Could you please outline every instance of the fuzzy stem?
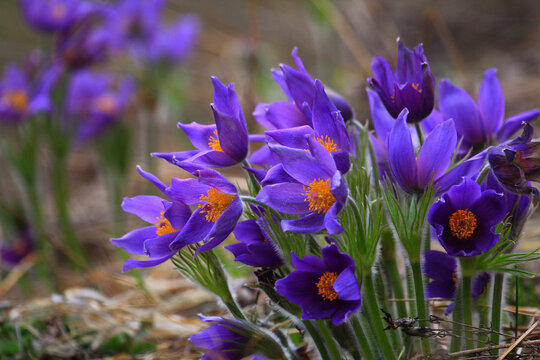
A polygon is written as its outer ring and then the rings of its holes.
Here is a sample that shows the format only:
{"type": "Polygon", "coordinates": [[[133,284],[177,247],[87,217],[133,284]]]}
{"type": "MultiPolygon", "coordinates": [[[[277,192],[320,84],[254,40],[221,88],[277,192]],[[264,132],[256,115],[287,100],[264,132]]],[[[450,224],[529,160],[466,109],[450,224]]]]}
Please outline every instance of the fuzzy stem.
{"type": "MultiPolygon", "coordinates": [[[[492,331],[490,337],[490,342],[493,344],[498,344],[500,340],[500,336],[499,334],[501,327],[501,314],[503,294],[504,274],[500,273],[495,274],[492,297],[491,320],[491,327],[492,331]]],[[[498,354],[498,350],[492,350],[490,355],[497,356],[498,354]]]]}
{"type": "MultiPolygon", "coordinates": [[[[413,275],[415,295],[415,299],[417,312],[417,317],[421,319],[427,319],[427,315],[425,299],[424,294],[424,284],[420,261],[415,261],[411,263],[411,267],[413,275]]],[[[428,338],[422,338],[421,343],[424,356],[425,355],[429,355],[431,352],[430,347],[430,343],[428,338]]],[[[420,324],[422,326],[426,326],[425,321],[421,321],[420,324]]]]}
{"type": "Polygon", "coordinates": [[[463,290],[462,286],[458,286],[457,292],[456,294],[452,316],[453,325],[452,328],[452,333],[456,335],[452,337],[450,345],[450,353],[456,352],[461,350],[461,338],[459,337],[463,332],[463,326],[461,325],[463,320],[463,308],[462,304],[463,298],[463,290]]]}
{"type": "Polygon", "coordinates": [[[375,357],[372,351],[364,331],[357,316],[351,315],[350,322],[353,328],[356,337],[360,346],[362,352],[365,359],[374,359],[375,357]]]}
{"type": "Polygon", "coordinates": [[[332,359],[339,360],[341,359],[341,352],[338,345],[332,335],[326,323],[322,320],[316,320],[317,327],[322,335],[327,346],[330,352],[332,359]]]}
{"type": "Polygon", "coordinates": [[[325,344],[318,331],[315,327],[310,320],[304,320],[303,323],[306,329],[310,335],[318,350],[320,354],[322,360],[331,360],[331,359],[327,351],[325,344]]]}
{"type": "Polygon", "coordinates": [[[368,308],[366,312],[368,315],[375,331],[378,340],[385,359],[396,359],[396,358],[389,340],[384,330],[384,325],[380,315],[380,307],[377,301],[372,275],[371,273],[366,272],[363,277],[364,293],[365,303],[368,308]]]}
{"type": "MultiPolygon", "coordinates": [[[[462,292],[463,296],[462,307],[463,305],[463,321],[465,325],[472,326],[472,304],[471,281],[471,276],[464,274],[462,280],[461,284],[463,288],[462,292]]],[[[469,331],[465,332],[466,341],[465,345],[467,349],[471,349],[474,347],[473,334],[469,331]]]]}

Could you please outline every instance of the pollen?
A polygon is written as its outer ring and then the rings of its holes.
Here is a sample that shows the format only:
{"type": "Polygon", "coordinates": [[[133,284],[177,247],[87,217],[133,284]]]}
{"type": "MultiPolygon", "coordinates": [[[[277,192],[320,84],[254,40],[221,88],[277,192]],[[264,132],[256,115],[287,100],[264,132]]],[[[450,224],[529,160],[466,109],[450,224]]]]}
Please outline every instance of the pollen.
{"type": "Polygon", "coordinates": [[[28,97],[26,92],[22,90],[16,90],[14,91],[6,91],[1,98],[1,102],[8,106],[12,108],[16,111],[20,113],[24,112],[28,106],[28,97]]]}
{"type": "Polygon", "coordinates": [[[164,217],[164,211],[160,211],[160,216],[156,218],[155,224],[156,230],[156,234],[160,236],[163,235],[171,233],[178,231],[177,230],[173,228],[170,222],[167,218],[164,217]]]}
{"type": "Polygon", "coordinates": [[[318,293],[324,300],[333,301],[338,299],[338,293],[334,290],[333,285],[338,276],[337,272],[326,272],[321,276],[320,276],[316,285],[318,289],[318,293]]]}
{"type": "Polygon", "coordinates": [[[414,89],[419,93],[421,94],[422,93],[422,89],[421,89],[419,84],[417,83],[413,83],[411,84],[414,89]]]}
{"type": "Polygon", "coordinates": [[[449,221],[449,225],[452,235],[456,237],[461,240],[470,238],[473,234],[477,227],[477,218],[471,211],[467,210],[458,210],[453,213],[450,217],[449,221]]]}
{"type": "Polygon", "coordinates": [[[326,213],[335,202],[336,200],[334,196],[331,192],[330,179],[321,180],[319,177],[319,179],[315,179],[306,186],[302,187],[305,193],[301,194],[305,196],[304,201],[309,202],[309,211],[315,211],[319,213],[326,213]]]}
{"type": "Polygon", "coordinates": [[[315,140],[325,147],[329,153],[340,151],[342,150],[340,149],[338,149],[337,146],[331,138],[326,135],[318,137],[315,140]]]}
{"type": "Polygon", "coordinates": [[[115,97],[110,94],[106,94],[97,98],[96,102],[95,103],[96,106],[99,111],[105,114],[111,115],[115,113],[117,106],[117,102],[115,98],[115,97]]]}
{"type": "Polygon", "coordinates": [[[202,213],[206,213],[206,220],[210,222],[216,222],[219,217],[234,199],[237,195],[228,194],[221,191],[213,187],[212,186],[206,195],[201,195],[200,198],[201,204],[197,207],[202,208],[202,213]]]}
{"type": "Polygon", "coordinates": [[[217,151],[223,152],[223,150],[220,144],[219,138],[218,136],[217,129],[212,133],[215,135],[210,136],[208,140],[208,145],[212,150],[217,151]]]}
{"type": "Polygon", "coordinates": [[[52,12],[53,19],[60,20],[65,17],[65,16],[67,12],[66,6],[62,4],[57,4],[53,7],[52,12]]]}

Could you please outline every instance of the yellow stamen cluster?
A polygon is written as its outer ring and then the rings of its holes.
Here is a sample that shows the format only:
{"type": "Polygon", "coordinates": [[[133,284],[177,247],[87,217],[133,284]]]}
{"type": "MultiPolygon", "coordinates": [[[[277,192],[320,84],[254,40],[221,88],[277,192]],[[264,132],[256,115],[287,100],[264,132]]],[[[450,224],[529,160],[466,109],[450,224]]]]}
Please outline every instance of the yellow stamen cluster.
{"type": "Polygon", "coordinates": [[[155,224],[156,230],[156,234],[160,236],[163,235],[171,233],[178,231],[177,230],[173,228],[169,220],[164,217],[164,211],[160,211],[160,216],[156,218],[155,224]]]}
{"type": "Polygon", "coordinates": [[[221,191],[213,187],[212,186],[205,196],[204,194],[200,196],[201,204],[197,207],[202,208],[202,213],[206,213],[206,220],[210,222],[216,222],[219,217],[234,199],[237,195],[228,194],[221,191]]]}
{"type": "Polygon", "coordinates": [[[477,227],[477,220],[475,215],[471,211],[467,210],[457,210],[450,216],[449,221],[449,225],[452,235],[456,237],[461,240],[470,238],[473,234],[477,227]]]}
{"type": "Polygon", "coordinates": [[[26,92],[22,90],[17,90],[13,91],[7,91],[2,95],[1,102],[12,108],[19,113],[23,113],[27,109],[28,105],[28,97],[26,92]]]}
{"type": "Polygon", "coordinates": [[[217,129],[213,131],[214,136],[210,136],[208,141],[209,141],[208,145],[212,150],[217,151],[223,152],[223,150],[220,144],[219,138],[218,136],[217,129]]]}
{"type": "Polygon", "coordinates": [[[338,276],[337,272],[325,272],[321,277],[320,276],[316,285],[318,289],[318,294],[325,300],[332,301],[337,299],[339,294],[334,290],[333,285],[338,276]]]}
{"type": "Polygon", "coordinates": [[[317,137],[315,140],[325,147],[329,153],[340,151],[342,150],[340,149],[338,149],[337,146],[331,138],[326,135],[320,137],[317,137]]]}
{"type": "Polygon", "coordinates": [[[309,211],[315,211],[319,213],[326,213],[335,202],[336,200],[334,196],[331,191],[330,179],[321,180],[319,177],[319,179],[315,179],[306,186],[302,187],[305,193],[301,194],[305,196],[304,201],[309,202],[309,211]]]}
{"type": "Polygon", "coordinates": [[[117,102],[114,96],[110,94],[106,94],[97,98],[95,104],[98,110],[103,113],[106,114],[113,115],[116,110],[117,106],[117,102]]]}

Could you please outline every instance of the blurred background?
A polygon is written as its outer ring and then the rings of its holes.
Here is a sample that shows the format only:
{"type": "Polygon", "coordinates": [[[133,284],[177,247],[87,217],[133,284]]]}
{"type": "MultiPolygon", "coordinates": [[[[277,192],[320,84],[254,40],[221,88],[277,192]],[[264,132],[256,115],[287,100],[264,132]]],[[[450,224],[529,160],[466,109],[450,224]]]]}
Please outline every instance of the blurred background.
{"type": "MultiPolygon", "coordinates": [[[[0,306],[11,309],[14,303],[23,299],[47,298],[46,305],[31,304],[19,311],[31,318],[38,311],[52,311],[43,320],[60,328],[55,318],[74,315],[73,301],[92,306],[100,320],[98,330],[106,332],[98,345],[87,345],[93,352],[105,343],[111,349],[133,354],[135,347],[148,341],[158,359],[183,351],[184,358],[197,357],[184,338],[202,326],[194,316],[199,312],[219,311],[211,297],[179,278],[179,274],[166,264],[156,269],[144,270],[139,274],[149,286],[142,291],[132,275],[120,273],[122,257],[107,240],[137,226],[134,216],[118,215],[121,197],[145,193],[148,184],[134,171],[136,163],[151,169],[167,183],[172,176],[183,176],[178,168],[149,157],[148,152],[191,150],[191,145],[176,126],[177,122],[214,123],[210,107],[213,91],[209,76],[216,76],[225,83],[234,82],[251,132],[260,131],[250,115],[258,102],[271,102],[284,99],[284,95],[271,77],[270,69],[282,63],[292,64],[291,51],[296,46],[308,72],[342,95],[353,106],[358,120],[365,121],[370,117],[365,90],[372,55],[381,55],[395,65],[397,37],[410,47],[422,42],[435,79],[448,78],[475,97],[485,69],[496,68],[506,99],[506,117],[540,106],[540,2],[533,0],[481,0],[477,1],[387,0],[265,0],[204,0],[194,1],[168,0],[164,7],[163,20],[170,23],[185,13],[195,15],[200,23],[198,40],[185,60],[168,67],[166,75],[159,78],[159,95],[154,85],[143,81],[153,76],[126,54],[115,55],[92,67],[121,76],[129,75],[136,79],[134,94],[121,119],[131,138],[128,169],[117,194],[111,194],[111,184],[100,160],[99,140],[73,145],[67,157],[68,213],[87,261],[82,267],[74,267],[55,227],[53,198],[47,195],[40,197],[53,247],[47,266],[55,278],[52,287],[41,281],[34,266],[39,259],[29,257],[13,266],[0,266],[0,306]],[[138,326],[128,327],[128,337],[118,337],[116,328],[131,320],[143,325],[150,318],[155,326],[149,331],[154,340],[138,326]],[[49,295],[53,292],[61,293],[66,302],[61,310],[49,295]],[[156,355],[155,339],[160,339],[163,354],[156,355]],[[108,316],[116,318],[114,326],[101,319],[108,316]],[[125,304],[134,308],[126,313],[125,304]]],[[[22,15],[19,1],[0,1],[0,70],[12,63],[22,63],[33,50],[49,53],[57,46],[54,37],[30,28],[22,15]]],[[[15,174],[5,170],[0,178],[3,199],[11,204],[17,201],[21,187],[15,174]]],[[[38,328],[51,342],[54,356],[69,352],[76,359],[81,350],[80,343],[58,341],[53,330],[38,328]]],[[[528,226],[521,248],[531,250],[538,246],[540,230],[535,216],[528,226]]],[[[51,154],[44,151],[38,153],[38,166],[43,175],[52,164],[51,154]]],[[[537,301],[534,283],[525,290],[531,296],[523,302],[534,307],[537,301]]],[[[11,246],[23,237],[7,237],[4,233],[3,244],[11,246]]],[[[42,190],[48,188],[53,180],[44,175],[40,180],[42,190]]],[[[6,157],[1,156],[2,169],[9,169],[6,157]]],[[[240,277],[236,282],[239,289],[244,280],[240,277]]],[[[242,288],[247,302],[250,292],[242,288]]],[[[10,131],[3,128],[2,138],[10,131]]],[[[234,169],[227,174],[235,177],[234,169]]]]}

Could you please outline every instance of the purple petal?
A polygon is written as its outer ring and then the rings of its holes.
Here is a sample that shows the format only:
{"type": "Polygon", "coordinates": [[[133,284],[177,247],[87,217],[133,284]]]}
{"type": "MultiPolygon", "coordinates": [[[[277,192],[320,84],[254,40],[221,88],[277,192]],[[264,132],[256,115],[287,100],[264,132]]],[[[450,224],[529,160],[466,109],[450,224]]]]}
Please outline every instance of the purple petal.
{"type": "Polygon", "coordinates": [[[160,180],[154,175],[150,173],[145,171],[139,166],[137,166],[137,170],[141,176],[153,183],[158,189],[164,193],[167,186],[160,180]]]}
{"type": "Polygon", "coordinates": [[[179,232],[174,232],[155,237],[144,242],[145,253],[152,258],[160,258],[166,256],[171,253],[170,243],[175,239],[179,232]]]}
{"type": "Polygon", "coordinates": [[[354,273],[354,266],[350,266],[343,270],[338,276],[333,284],[333,288],[338,294],[338,298],[341,300],[353,301],[357,300],[361,300],[360,288],[359,287],[358,282],[354,273]]]}
{"type": "Polygon", "coordinates": [[[309,203],[306,196],[303,184],[293,183],[282,183],[280,184],[268,185],[263,187],[259,192],[256,199],[259,201],[264,203],[277,211],[289,214],[304,214],[309,212],[309,203]]]}
{"type": "Polygon", "coordinates": [[[148,195],[140,195],[132,198],[124,197],[122,204],[122,209],[126,212],[133,214],[137,216],[143,220],[149,223],[154,223],[164,209],[163,201],[160,197],[148,195]]]}
{"type": "Polygon", "coordinates": [[[151,239],[156,237],[156,226],[148,226],[142,228],[136,229],[129,232],[120,238],[114,238],[110,239],[111,243],[116,246],[123,249],[132,254],[141,255],[145,255],[144,243],[146,240],[151,239]]]}
{"type": "Polygon", "coordinates": [[[171,199],[182,202],[188,205],[195,205],[201,203],[201,195],[205,195],[209,191],[211,187],[208,185],[202,183],[196,179],[186,179],[172,178],[170,186],[166,189],[166,193],[171,199]]]}
{"type": "Polygon", "coordinates": [[[257,122],[268,129],[283,129],[307,125],[307,121],[304,115],[294,103],[279,101],[269,104],[263,104],[265,103],[258,104],[253,113],[253,115],[257,122]]]}
{"type": "Polygon", "coordinates": [[[457,262],[456,258],[450,256],[443,252],[434,250],[424,251],[424,256],[423,271],[426,276],[434,280],[445,281],[451,281],[453,277],[453,273],[457,270],[457,262]]]}
{"type": "Polygon", "coordinates": [[[458,165],[439,178],[435,181],[434,185],[437,189],[437,195],[445,192],[453,185],[457,183],[464,177],[471,177],[477,175],[480,169],[485,161],[486,155],[490,148],[489,148],[467,160],[458,165]]]}
{"type": "Polygon", "coordinates": [[[377,93],[369,88],[366,89],[367,92],[371,115],[372,122],[378,137],[385,140],[390,133],[395,122],[395,119],[389,114],[377,93]]]}
{"type": "Polygon", "coordinates": [[[481,186],[474,181],[469,178],[463,178],[463,181],[458,185],[451,187],[448,191],[443,197],[454,209],[471,209],[476,202],[482,195],[481,186]]]}
{"type": "Polygon", "coordinates": [[[249,162],[267,168],[280,163],[279,157],[271,150],[269,146],[265,144],[251,154],[249,158],[249,162]]]}
{"type": "Polygon", "coordinates": [[[316,273],[320,277],[324,272],[329,271],[324,261],[320,258],[316,256],[311,255],[307,255],[302,258],[297,257],[295,253],[291,253],[291,262],[295,269],[303,272],[307,272],[316,273]]]}
{"type": "Polygon", "coordinates": [[[220,145],[224,152],[229,156],[238,162],[240,162],[247,156],[248,150],[248,134],[244,118],[239,119],[220,112],[216,108],[212,107],[212,109],[218,132],[220,145]]]}
{"type": "Polygon", "coordinates": [[[206,215],[202,212],[202,208],[199,208],[194,211],[192,215],[188,221],[182,229],[176,238],[170,245],[171,249],[175,249],[177,250],[187,245],[190,245],[202,241],[208,240],[210,233],[214,227],[214,223],[206,220],[206,215]]]}
{"type": "Polygon", "coordinates": [[[275,287],[276,291],[287,298],[290,301],[297,304],[304,302],[306,298],[311,297],[317,294],[317,289],[316,284],[319,278],[322,274],[310,272],[298,271],[294,271],[286,277],[275,282],[275,287]]]}
{"type": "Polygon", "coordinates": [[[199,178],[199,182],[206,185],[211,186],[224,192],[230,194],[237,194],[237,190],[235,186],[228,181],[225,177],[218,172],[214,170],[208,169],[202,169],[198,170],[193,174],[199,178]]]}
{"type": "Polygon", "coordinates": [[[484,77],[481,84],[478,95],[478,109],[479,109],[486,133],[490,137],[497,133],[502,124],[505,110],[504,98],[502,90],[496,75],[497,69],[489,69],[484,73],[484,77]]]}
{"type": "Polygon", "coordinates": [[[390,167],[395,178],[398,183],[405,191],[409,191],[417,187],[417,166],[415,158],[415,154],[410,133],[406,121],[408,110],[404,109],[400,114],[395,123],[390,134],[389,141],[389,147],[388,154],[390,167]]]}
{"type": "Polygon", "coordinates": [[[457,286],[455,282],[451,280],[442,281],[440,280],[436,280],[429,283],[425,286],[425,291],[427,296],[431,298],[438,298],[453,299],[456,294],[457,286]]]}
{"type": "Polygon", "coordinates": [[[197,149],[202,150],[209,150],[211,149],[209,145],[211,136],[216,140],[218,140],[217,129],[216,125],[203,125],[193,122],[189,124],[178,123],[178,127],[182,129],[191,142],[197,149]]]}
{"type": "Polygon", "coordinates": [[[540,114],[540,109],[536,109],[534,110],[528,111],[511,117],[507,119],[497,133],[497,137],[500,142],[507,140],[523,127],[523,123],[529,123],[536,119],[540,114]]]}
{"type": "Polygon", "coordinates": [[[317,135],[314,129],[306,125],[303,126],[292,128],[276,130],[266,131],[265,134],[269,142],[274,141],[281,145],[288,147],[299,149],[308,149],[307,139],[307,135],[315,138],[317,135]]]}
{"type": "Polygon", "coordinates": [[[171,223],[172,227],[176,230],[181,230],[191,216],[191,211],[189,207],[185,204],[181,202],[172,202],[165,212],[164,217],[171,223]]]}
{"type": "Polygon", "coordinates": [[[298,219],[290,220],[282,220],[281,223],[282,230],[285,232],[289,231],[295,233],[299,234],[303,234],[316,233],[324,228],[324,224],[325,214],[323,213],[312,212],[307,215],[302,217],[298,219]]]}
{"type": "Polygon", "coordinates": [[[328,245],[322,249],[322,256],[327,269],[326,271],[341,273],[345,269],[349,267],[354,266],[354,262],[352,258],[348,255],[340,251],[336,245],[328,245]]]}
{"type": "Polygon", "coordinates": [[[274,166],[267,171],[266,175],[262,181],[261,180],[261,185],[264,186],[281,183],[296,183],[296,181],[284,170],[282,165],[280,164],[274,166]]]}
{"type": "Polygon", "coordinates": [[[171,251],[170,253],[165,256],[161,258],[146,260],[136,260],[130,259],[126,260],[126,261],[123,266],[122,271],[123,272],[127,271],[133,268],[142,267],[152,267],[160,264],[166,261],[176,254],[176,251],[171,251]]]}

